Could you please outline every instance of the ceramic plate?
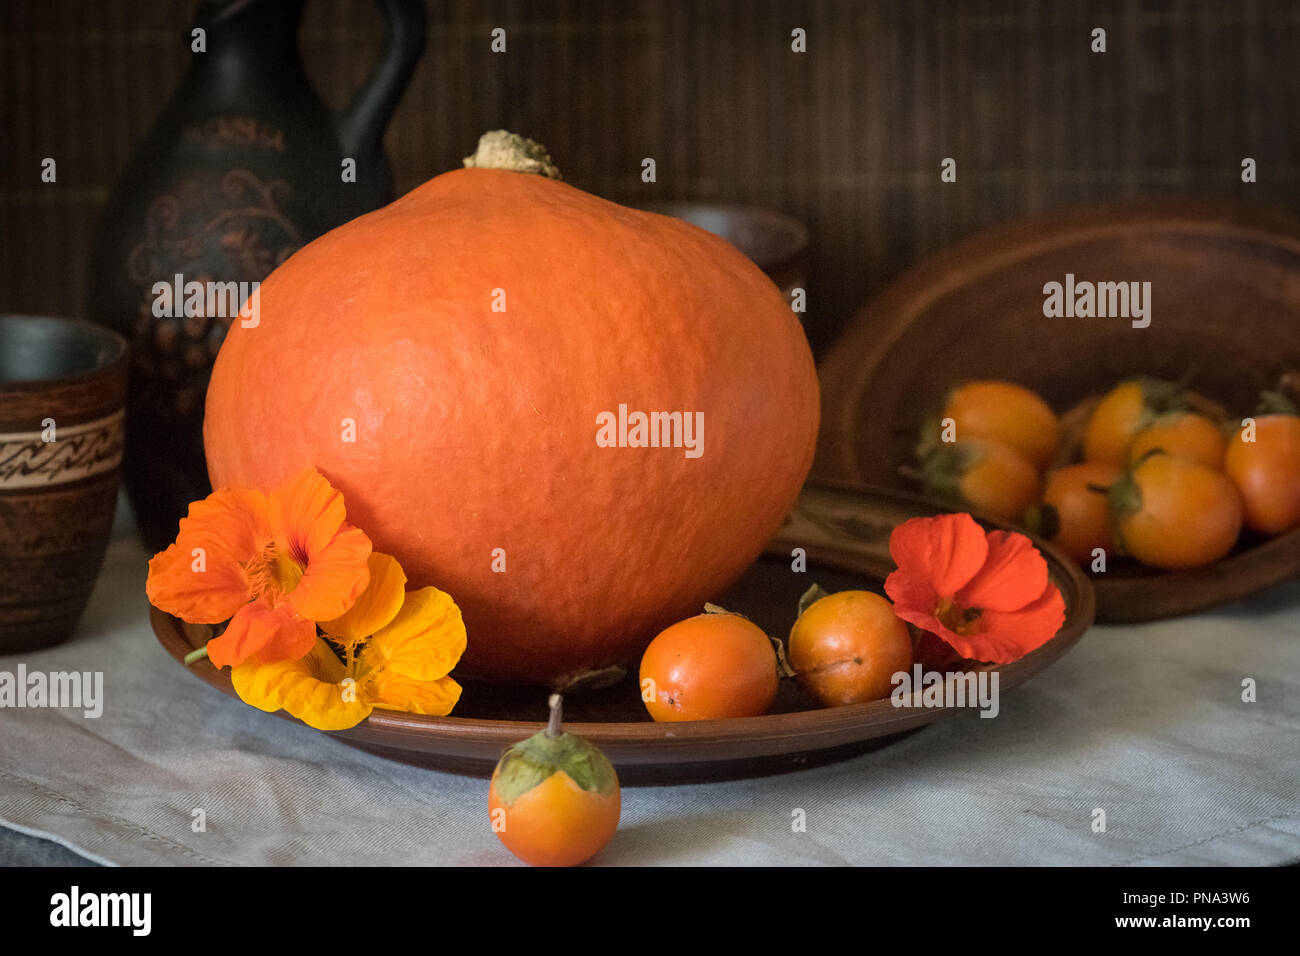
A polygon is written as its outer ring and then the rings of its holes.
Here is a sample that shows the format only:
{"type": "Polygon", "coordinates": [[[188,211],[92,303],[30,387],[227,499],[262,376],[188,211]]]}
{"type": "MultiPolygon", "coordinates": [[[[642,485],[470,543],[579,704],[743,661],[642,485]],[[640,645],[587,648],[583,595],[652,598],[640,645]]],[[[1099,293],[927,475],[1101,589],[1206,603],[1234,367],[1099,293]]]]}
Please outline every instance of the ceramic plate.
{"type": "MultiPolygon", "coordinates": [[[[614,763],[624,784],[667,784],[744,777],[797,769],[854,755],[952,714],[955,708],[897,708],[888,700],[835,708],[820,708],[792,681],[785,680],[771,713],[756,718],[678,723],[652,723],[640,701],[636,683],[630,676],[618,685],[579,696],[571,693],[565,700],[566,728],[597,743],[614,763]]],[[[864,491],[809,486],[766,553],[727,594],[718,596],[717,604],[746,614],[769,633],[785,638],[794,619],[799,596],[815,581],[831,591],[852,588],[878,590],[892,568],[887,541],[893,527],[912,517],[933,515],[946,510],[941,504],[893,491],[864,491]],[[806,572],[792,571],[791,550],[805,548],[809,562],[806,572]]],[[[454,716],[439,718],[378,710],[355,728],[333,734],[347,743],[395,760],[441,770],[488,776],[504,748],[542,728],[547,696],[543,689],[465,682],[465,692],[454,716]]],[[[1092,587],[1079,570],[1054,550],[1038,543],[1067,604],[1067,618],[1060,632],[1049,642],[1016,662],[998,668],[1000,693],[1031,678],[1074,645],[1094,620],[1095,604],[1092,587]]],[[[160,642],[177,661],[207,641],[210,627],[187,624],[151,607],[151,623],[160,642]]],[[[196,677],[233,696],[229,675],[204,660],[189,669],[196,677]]]]}

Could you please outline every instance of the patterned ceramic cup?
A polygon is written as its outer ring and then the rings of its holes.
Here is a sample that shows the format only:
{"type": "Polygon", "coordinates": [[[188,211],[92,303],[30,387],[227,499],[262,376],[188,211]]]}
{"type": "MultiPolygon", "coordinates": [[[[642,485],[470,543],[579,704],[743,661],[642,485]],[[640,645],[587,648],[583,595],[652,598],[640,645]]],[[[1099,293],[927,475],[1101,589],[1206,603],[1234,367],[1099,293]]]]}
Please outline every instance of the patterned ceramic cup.
{"type": "Polygon", "coordinates": [[[84,320],[0,315],[0,654],[28,651],[58,643],[70,635],[83,612],[102,563],[113,523],[123,445],[123,414],[128,365],[126,341],[115,333],[84,320]]]}

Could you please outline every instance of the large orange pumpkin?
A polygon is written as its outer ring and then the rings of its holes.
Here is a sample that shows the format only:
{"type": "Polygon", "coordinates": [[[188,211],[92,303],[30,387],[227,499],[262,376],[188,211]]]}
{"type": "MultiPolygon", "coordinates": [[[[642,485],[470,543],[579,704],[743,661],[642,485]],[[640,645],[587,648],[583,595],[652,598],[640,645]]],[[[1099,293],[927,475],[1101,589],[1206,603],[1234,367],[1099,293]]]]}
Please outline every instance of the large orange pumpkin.
{"type": "Polygon", "coordinates": [[[234,322],[214,366],[206,407],[205,441],[212,484],[268,489],[313,463],[344,493],[350,520],[401,561],[414,587],[434,583],[462,606],[471,641],[461,669],[472,675],[541,683],[633,659],[656,632],[716,597],[758,554],[790,508],[811,465],[818,422],[818,392],[810,350],[794,313],[764,274],[726,241],[677,219],[622,207],[541,175],[477,166],[440,175],[390,205],[339,227],[301,249],[262,283],[256,328],[234,322]],[[698,456],[685,447],[601,447],[597,435],[622,404],[635,427],[633,412],[703,413],[698,456]]]}

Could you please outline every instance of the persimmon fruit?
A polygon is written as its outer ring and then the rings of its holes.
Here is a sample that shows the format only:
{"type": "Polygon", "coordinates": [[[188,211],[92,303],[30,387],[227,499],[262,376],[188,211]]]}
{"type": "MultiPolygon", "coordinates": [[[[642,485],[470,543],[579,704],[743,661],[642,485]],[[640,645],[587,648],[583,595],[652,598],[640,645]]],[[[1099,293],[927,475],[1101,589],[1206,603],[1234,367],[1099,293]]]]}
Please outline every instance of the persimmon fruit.
{"type": "Polygon", "coordinates": [[[923,462],[922,473],[927,490],[942,497],[955,499],[992,518],[1007,521],[1019,520],[1030,506],[1038,500],[1042,484],[1040,475],[1033,463],[1017,450],[1000,442],[972,440],[937,446],[923,462]]]}
{"type": "Polygon", "coordinates": [[[1130,463],[1140,459],[1153,450],[1161,450],[1175,457],[1185,458],[1215,469],[1222,469],[1228,439],[1219,425],[1202,414],[1190,411],[1175,411],[1159,416],[1135,434],[1129,447],[1128,459],[1130,463]]]}
{"type": "Polygon", "coordinates": [[[609,843],[617,828],[621,812],[621,792],[615,770],[603,753],[588,740],[563,731],[561,695],[555,694],[550,697],[550,719],[546,729],[506,750],[494,771],[489,788],[489,818],[499,839],[516,857],[534,866],[564,867],[578,865],[591,859],[609,843]]]}
{"type": "Polygon", "coordinates": [[[814,601],[800,614],[790,632],[787,651],[790,663],[801,686],[827,707],[847,705],[888,697],[892,691],[894,674],[911,668],[913,657],[912,637],[906,624],[896,616],[889,601],[877,593],[861,590],[849,590],[826,595],[814,601]]]}
{"type": "Polygon", "coordinates": [[[1109,502],[1119,550],[1148,565],[1166,569],[1183,569],[1208,565],[1226,556],[1234,547],[1243,526],[1243,507],[1235,485],[1223,474],[1199,463],[1156,451],[1136,463],[1110,487],[1109,502]]]}
{"type": "Polygon", "coordinates": [[[1186,408],[1188,400],[1184,390],[1174,383],[1150,377],[1137,377],[1117,385],[1097,402],[1090,413],[1084,428],[1082,447],[1084,461],[1109,463],[1121,467],[1129,463],[1129,449],[1138,433],[1151,424],[1158,415],[1186,408]]]}
{"type": "Polygon", "coordinates": [[[1056,453],[1060,438],[1060,422],[1050,406],[1030,389],[1010,382],[991,380],[965,383],[949,392],[941,417],[952,419],[957,443],[973,440],[997,442],[1019,452],[1039,470],[1044,470],[1056,453]]]}
{"type": "Polygon", "coordinates": [[[1255,418],[1253,441],[1246,441],[1246,431],[1240,431],[1229,441],[1224,464],[1225,471],[1242,497],[1247,527],[1262,534],[1275,535],[1300,525],[1300,417],[1289,414],[1268,414],[1255,418]]]}
{"type": "Polygon", "coordinates": [[[737,718],[763,715],[771,706],[779,686],[779,660],[772,640],[756,625],[739,614],[713,611],[680,621],[663,630],[651,641],[641,660],[639,676],[643,702],[654,721],[680,721],[737,718]]]}
{"type": "Polygon", "coordinates": [[[1026,521],[1028,527],[1078,563],[1084,564],[1092,560],[1096,549],[1100,548],[1108,552],[1113,548],[1113,534],[1108,497],[1109,487],[1121,476],[1121,469],[1113,465],[1099,462],[1086,462],[1057,469],[1047,475],[1041,503],[1029,509],[1026,521]]]}

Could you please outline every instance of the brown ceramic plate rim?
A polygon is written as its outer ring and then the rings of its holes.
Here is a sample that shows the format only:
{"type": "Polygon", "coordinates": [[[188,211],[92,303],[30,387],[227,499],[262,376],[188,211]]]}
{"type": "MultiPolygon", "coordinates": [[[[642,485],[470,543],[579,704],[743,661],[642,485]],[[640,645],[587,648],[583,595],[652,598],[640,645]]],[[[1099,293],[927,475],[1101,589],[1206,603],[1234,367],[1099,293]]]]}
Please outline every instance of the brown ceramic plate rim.
{"type": "MultiPolygon", "coordinates": [[[[956,707],[900,708],[885,699],[868,703],[747,718],[669,723],[639,722],[566,722],[566,728],[603,746],[616,764],[669,764],[701,759],[709,746],[724,745],[734,748],[719,760],[798,753],[884,737],[931,723],[961,710],[956,707]]],[[[449,752],[494,753],[542,728],[543,722],[429,716],[377,710],[356,727],[331,734],[360,744],[380,745],[398,751],[440,752],[439,742],[456,742],[449,752]]],[[[974,670],[999,672],[999,694],[1024,682],[1067,652],[1093,624],[1096,604],[1093,589],[1085,575],[1057,550],[1035,539],[1067,601],[1067,618],[1060,631],[1047,643],[1014,662],[1002,666],[984,665],[974,670]]],[[[918,514],[948,512],[947,504],[890,489],[862,490],[823,485],[810,491],[821,494],[868,497],[889,501],[918,514]]],[[[178,620],[150,605],[151,624],[159,642],[178,663],[194,648],[178,620]]],[[[228,676],[204,660],[189,668],[202,680],[229,695],[235,696],[228,676]]],[[[833,550],[820,549],[816,560],[861,573],[847,556],[837,557],[833,550]]],[[[778,534],[766,553],[789,556],[791,546],[802,543],[778,534]]],[[[996,522],[983,521],[987,527],[1006,527],[996,522]]]]}

